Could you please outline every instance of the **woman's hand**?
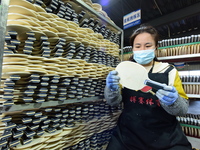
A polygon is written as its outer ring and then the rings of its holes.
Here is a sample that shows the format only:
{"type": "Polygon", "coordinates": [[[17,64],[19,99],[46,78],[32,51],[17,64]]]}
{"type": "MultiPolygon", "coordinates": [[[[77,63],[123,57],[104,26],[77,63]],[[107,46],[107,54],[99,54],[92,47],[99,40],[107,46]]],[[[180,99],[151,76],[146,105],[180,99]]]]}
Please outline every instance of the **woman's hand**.
{"type": "Polygon", "coordinates": [[[115,91],[118,90],[119,86],[119,82],[120,78],[121,77],[117,76],[118,72],[114,70],[115,71],[110,71],[108,75],[107,76],[106,81],[106,85],[111,91],[115,91]]]}
{"type": "Polygon", "coordinates": [[[156,92],[156,96],[160,99],[161,102],[167,105],[172,105],[178,98],[178,93],[174,86],[166,86],[168,85],[164,86],[164,89],[160,89],[156,92]]]}

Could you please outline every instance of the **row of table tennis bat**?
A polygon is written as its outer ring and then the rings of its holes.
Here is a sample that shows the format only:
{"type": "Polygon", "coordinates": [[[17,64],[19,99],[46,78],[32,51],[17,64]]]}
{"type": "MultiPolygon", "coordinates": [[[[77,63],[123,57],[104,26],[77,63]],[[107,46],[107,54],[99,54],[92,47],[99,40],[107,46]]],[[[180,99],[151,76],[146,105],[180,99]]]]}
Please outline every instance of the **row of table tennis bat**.
{"type": "Polygon", "coordinates": [[[63,101],[69,99],[80,99],[86,97],[103,96],[105,84],[105,79],[103,80],[88,78],[66,77],[61,77],[57,75],[53,76],[41,76],[37,74],[31,74],[26,77],[22,77],[19,75],[11,75],[10,78],[2,80],[2,84],[3,90],[1,96],[1,103],[3,103],[3,106],[12,106],[13,104],[34,103],[41,103],[45,101],[63,101]]]}
{"type": "Polygon", "coordinates": [[[13,147],[17,146],[21,141],[22,146],[31,143],[35,139],[44,135],[45,137],[45,133],[51,134],[55,133],[58,130],[74,128],[78,123],[82,126],[81,130],[75,134],[71,135],[78,137],[82,134],[85,133],[83,137],[91,136],[95,133],[103,132],[104,131],[113,128],[116,124],[117,119],[121,111],[122,106],[116,107],[111,107],[102,101],[98,103],[87,103],[79,104],[65,105],[54,107],[42,108],[34,110],[23,110],[19,112],[15,112],[8,114],[1,114],[1,137],[0,146],[5,147],[7,144],[13,147]],[[85,132],[82,131],[85,129],[85,132]]]}
{"type": "MultiPolygon", "coordinates": [[[[84,10],[80,11],[81,12],[76,12],[75,8],[68,2],[64,2],[60,0],[52,0],[48,1],[40,0],[26,0],[29,2],[40,6],[44,8],[45,8],[46,12],[55,14],[61,18],[65,19],[69,21],[72,21],[78,24],[79,24],[80,27],[89,28],[93,30],[94,32],[101,33],[105,39],[109,39],[110,41],[118,44],[120,43],[119,39],[119,34],[116,33],[110,30],[105,24],[106,23],[101,23],[99,20],[92,17],[86,17],[86,15],[90,16],[88,11],[84,10]]],[[[78,3],[77,6],[78,8],[78,3]]]]}
{"type": "Polygon", "coordinates": [[[14,31],[8,31],[6,36],[5,39],[6,45],[5,43],[4,52],[6,54],[24,54],[48,58],[57,57],[61,57],[69,59],[82,59],[90,63],[96,63],[103,64],[107,66],[110,66],[115,67],[119,62],[119,58],[113,56],[109,54],[102,50],[98,50],[90,46],[86,47],[82,43],[68,42],[67,43],[66,39],[62,38],[59,39],[54,42],[50,42],[48,41],[48,37],[44,36],[40,36],[40,40],[36,40],[35,35],[33,32],[28,32],[26,33],[27,37],[27,40],[21,41],[17,39],[18,32],[14,31]]]}

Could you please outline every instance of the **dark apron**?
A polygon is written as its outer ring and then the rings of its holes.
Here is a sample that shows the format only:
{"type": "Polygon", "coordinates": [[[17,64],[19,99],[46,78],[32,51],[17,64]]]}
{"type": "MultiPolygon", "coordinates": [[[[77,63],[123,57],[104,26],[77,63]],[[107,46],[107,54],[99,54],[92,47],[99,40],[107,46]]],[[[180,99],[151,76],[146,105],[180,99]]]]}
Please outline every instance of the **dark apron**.
{"type": "MultiPolygon", "coordinates": [[[[118,124],[115,131],[114,131],[109,144],[106,150],[191,150],[192,148],[186,137],[182,131],[181,127],[176,119],[176,117],[167,113],[161,106],[159,102],[158,98],[150,93],[145,93],[140,91],[136,91],[124,88],[122,90],[122,96],[124,105],[124,109],[120,117],[119,116],[118,124]]],[[[168,84],[168,73],[174,68],[171,66],[163,73],[152,73],[152,68],[149,72],[149,78],[155,81],[162,83],[168,84]]]]}

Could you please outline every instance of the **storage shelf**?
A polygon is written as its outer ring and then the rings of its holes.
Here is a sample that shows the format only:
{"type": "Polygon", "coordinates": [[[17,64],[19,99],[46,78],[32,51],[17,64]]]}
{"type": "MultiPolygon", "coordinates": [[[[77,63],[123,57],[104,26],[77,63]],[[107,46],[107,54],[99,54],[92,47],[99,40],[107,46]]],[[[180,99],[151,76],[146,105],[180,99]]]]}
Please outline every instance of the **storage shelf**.
{"type": "Polygon", "coordinates": [[[159,57],[156,58],[160,61],[169,62],[187,62],[191,61],[192,62],[196,61],[200,61],[200,54],[186,54],[188,55],[183,55],[173,56],[159,57]]]}
{"type": "Polygon", "coordinates": [[[190,98],[200,98],[200,95],[196,94],[188,94],[186,95],[190,98]]]}
{"type": "MultiPolygon", "coordinates": [[[[173,62],[187,62],[200,61],[200,54],[188,54],[186,55],[171,56],[161,57],[157,57],[158,61],[173,62]]],[[[124,52],[126,53],[122,53],[125,54],[132,54],[132,52],[124,52]]]]}
{"type": "MultiPolygon", "coordinates": [[[[17,103],[11,106],[4,106],[2,102],[0,108],[0,114],[5,112],[5,116],[9,114],[11,118],[15,118],[19,119],[24,116],[21,113],[21,111],[29,110],[33,110],[37,112],[42,114],[43,116],[43,111],[37,109],[50,107],[58,108],[62,106],[67,107],[67,104],[73,105],[73,106],[77,104],[81,106],[80,108],[84,107],[83,103],[94,104],[92,103],[98,104],[103,102],[103,104],[105,103],[104,98],[103,96],[97,96],[93,95],[93,97],[85,97],[79,100],[80,96],[75,99],[67,99],[63,101],[52,101],[47,101],[40,103],[17,103]]],[[[24,141],[29,142],[32,140],[32,136],[33,136],[32,132],[37,135],[41,134],[41,133],[38,132],[45,130],[48,126],[48,133],[52,133],[56,131],[56,129],[63,128],[63,126],[70,125],[77,122],[74,122],[76,118],[74,115],[76,112],[71,115],[73,113],[69,112],[71,119],[71,121],[64,119],[68,116],[64,117],[61,121],[60,119],[54,122],[54,120],[52,120],[58,116],[53,117],[50,112],[46,112],[44,117],[48,117],[48,121],[52,121],[50,122],[46,122],[36,127],[37,126],[30,125],[31,127],[25,131],[23,129],[23,132],[20,130],[20,132],[25,133],[25,135],[30,135],[22,138],[24,141]],[[37,130],[37,134],[36,134],[35,130],[37,130]],[[54,118],[51,120],[49,119],[54,118]]],[[[4,17],[3,21],[1,18],[1,23],[0,27],[2,28],[1,32],[2,34],[0,35],[5,35],[6,26],[7,18],[8,13],[6,13],[6,8],[8,11],[9,0],[2,0],[0,4],[1,4],[2,8],[1,6],[0,12],[3,12],[0,18],[4,17]],[[5,2],[6,4],[7,2],[7,7],[3,7],[5,2]]],[[[14,137],[15,133],[10,130],[9,129],[9,137],[6,135],[5,136],[6,141],[0,146],[8,148],[13,147],[14,147],[18,144],[19,140],[17,139],[20,139],[22,135],[16,135],[19,136],[15,138],[18,140],[14,141],[12,140],[11,136],[14,137]]],[[[123,30],[118,27],[108,20],[101,15],[96,12],[92,13],[103,20],[103,23],[105,23],[116,33],[121,33],[121,39],[123,36],[123,30]]],[[[12,129],[15,129],[15,125],[16,126],[22,122],[16,122],[12,120],[5,120],[10,122],[2,125],[5,126],[5,131],[3,127],[2,132],[3,134],[6,133],[8,128],[11,129],[11,126],[12,125],[12,129]]],[[[2,36],[0,43],[1,48],[0,59],[1,64],[2,64],[4,48],[5,38],[5,36],[2,36]]],[[[28,122],[31,124],[40,123],[38,122],[42,120],[38,120],[39,115],[35,115],[34,118],[37,117],[37,118],[34,122],[32,121],[28,122]]],[[[110,119],[105,129],[109,129],[112,119],[110,119]]],[[[88,126],[93,124],[89,122],[92,119],[86,116],[87,122],[88,120],[88,126]]],[[[83,7],[82,2],[79,0],[75,0],[73,1],[78,1],[81,7],[83,7]]],[[[80,133],[80,135],[76,134],[73,134],[73,137],[78,137],[83,134],[80,133]]],[[[61,3],[56,3],[56,6],[52,5],[55,8],[58,4],[59,8],[61,3]]],[[[23,85],[19,84],[19,89],[23,88],[24,83],[23,85]]],[[[67,111],[63,112],[60,110],[61,112],[59,115],[64,112],[67,116],[68,115],[67,111]]],[[[78,145],[80,141],[75,141],[77,142],[73,145],[78,145]]],[[[93,135],[94,130],[89,130],[93,135]]],[[[75,79],[73,84],[75,87],[76,83],[75,79]]],[[[37,97],[44,97],[44,95],[40,95],[37,97]]],[[[87,133],[86,131],[86,135],[87,139],[89,138],[87,133]]],[[[31,149],[31,148],[30,144],[27,149],[31,149]]],[[[0,65],[0,70],[2,70],[2,65],[0,65]]],[[[43,79],[46,83],[47,78],[43,79]]],[[[25,79],[25,84],[27,80],[29,81],[29,79],[25,79]]],[[[21,90],[20,94],[25,91],[21,90]]],[[[35,141],[39,140],[39,138],[36,138],[35,141]]],[[[105,118],[102,118],[103,122],[104,122],[105,118]]],[[[55,84],[58,83],[56,79],[55,84]]],[[[98,130],[98,127],[94,125],[94,128],[95,126],[98,130]]],[[[64,11],[60,11],[62,15],[62,13],[64,11]]],[[[28,117],[28,114],[24,115],[28,117]]],[[[95,10],[90,10],[91,12],[95,10]]],[[[45,85],[45,87],[50,88],[45,85]]],[[[53,81],[52,81],[53,84],[55,82],[53,81]]],[[[62,88],[60,91],[61,91],[62,94],[62,88]]],[[[90,115],[89,113],[89,116],[94,117],[90,115]]],[[[122,46],[123,48],[123,44],[121,44],[122,46]]],[[[12,100],[14,101],[14,97],[12,100]]],[[[105,113],[107,112],[105,109],[105,113]]],[[[9,101],[12,97],[8,100],[9,101]]],[[[27,93],[24,94],[27,95],[27,93]]],[[[33,98],[35,98],[34,95],[33,98]]],[[[67,144],[66,147],[68,147],[67,144]]],[[[117,39],[118,41],[118,36],[117,39]]],[[[51,82],[50,80],[48,81],[51,82]]],[[[7,100],[6,98],[5,101],[7,100]]],[[[26,127],[28,126],[23,126],[26,127]]],[[[77,130],[72,130],[75,131],[77,130]]],[[[57,148],[57,143],[56,146],[57,148]]],[[[2,140],[1,143],[2,144],[2,140]]]]}
{"type": "Polygon", "coordinates": [[[122,54],[133,54],[132,50],[131,52],[125,52],[122,54]]]}
{"type": "Polygon", "coordinates": [[[186,85],[186,84],[199,85],[200,85],[200,82],[182,82],[182,84],[186,85]]]}
{"type": "MultiPolygon", "coordinates": [[[[163,49],[175,47],[184,46],[189,45],[200,44],[200,42],[194,42],[192,43],[188,43],[184,44],[174,45],[164,47],[160,47],[157,49],[163,49]]],[[[131,54],[132,52],[133,51],[129,52],[122,53],[125,54],[131,54]]],[[[172,56],[168,56],[166,57],[170,57],[172,56]]],[[[163,57],[159,57],[157,58],[161,58],[163,57]]],[[[188,56],[187,54],[186,56],[188,56]]]]}
{"type": "Polygon", "coordinates": [[[191,125],[187,124],[184,124],[180,123],[181,126],[189,127],[193,128],[200,129],[200,126],[191,125]]]}
{"type": "Polygon", "coordinates": [[[44,107],[49,107],[62,105],[66,104],[79,103],[88,102],[92,102],[103,101],[101,100],[105,97],[101,96],[98,96],[94,97],[90,97],[79,99],[81,100],[75,99],[69,99],[62,101],[49,101],[41,103],[37,103],[21,104],[15,104],[10,107],[4,107],[2,111],[1,111],[2,113],[6,112],[21,111],[22,109],[25,110],[32,109],[36,109],[44,107]]]}
{"type": "MultiPolygon", "coordinates": [[[[120,32],[121,36],[121,42],[120,44],[122,45],[120,47],[122,51],[123,47],[124,43],[123,45],[124,41],[124,33],[123,29],[122,29],[116,25],[106,18],[100,14],[95,10],[85,3],[84,1],[80,0],[74,0],[71,2],[74,2],[78,4],[86,9],[97,16],[101,19],[103,20],[118,31],[119,34],[120,32]]],[[[121,61],[123,59],[122,55],[121,57],[121,61]]]]}
{"type": "Polygon", "coordinates": [[[122,32],[123,30],[114,24],[106,18],[98,13],[92,8],[83,1],[81,0],[76,0],[72,1],[75,2],[82,6],[82,7],[86,8],[86,9],[94,14],[105,21],[110,25],[119,31],[122,32]]]}
{"type": "Polygon", "coordinates": [[[200,44],[200,42],[191,42],[193,43],[188,43],[175,45],[168,46],[162,47],[157,48],[159,49],[163,49],[175,47],[185,46],[189,45],[200,44]]]}

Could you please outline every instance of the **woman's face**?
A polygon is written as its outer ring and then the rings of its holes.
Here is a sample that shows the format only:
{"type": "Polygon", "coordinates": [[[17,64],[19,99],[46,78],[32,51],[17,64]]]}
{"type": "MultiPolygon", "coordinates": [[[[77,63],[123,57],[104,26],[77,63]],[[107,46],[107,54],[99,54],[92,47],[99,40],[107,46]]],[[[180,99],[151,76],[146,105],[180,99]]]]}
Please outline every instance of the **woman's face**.
{"type": "Polygon", "coordinates": [[[151,34],[147,33],[142,33],[136,36],[134,41],[133,42],[133,51],[146,50],[153,49],[157,48],[156,47],[154,39],[151,34]]]}

